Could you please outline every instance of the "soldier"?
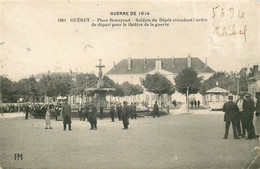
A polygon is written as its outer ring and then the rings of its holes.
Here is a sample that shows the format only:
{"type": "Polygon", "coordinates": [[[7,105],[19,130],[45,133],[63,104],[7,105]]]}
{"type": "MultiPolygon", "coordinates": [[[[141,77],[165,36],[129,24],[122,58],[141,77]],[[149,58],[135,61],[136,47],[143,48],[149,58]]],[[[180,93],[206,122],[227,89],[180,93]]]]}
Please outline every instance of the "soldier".
{"type": "Polygon", "coordinates": [[[127,106],[127,102],[124,101],[123,103],[122,112],[122,119],[124,127],[123,130],[127,130],[128,129],[129,121],[129,116],[130,112],[129,111],[129,107],[127,106]]]}
{"type": "Polygon", "coordinates": [[[153,118],[155,118],[156,114],[159,118],[159,108],[156,100],[155,103],[153,107],[153,118]]]}
{"type": "Polygon", "coordinates": [[[245,111],[244,109],[246,116],[246,123],[247,127],[248,137],[247,139],[254,139],[256,138],[255,131],[253,123],[253,118],[255,106],[254,108],[254,102],[251,97],[251,94],[250,93],[246,93],[245,96],[245,111]]]}
{"type": "Polygon", "coordinates": [[[112,102],[111,105],[110,110],[111,122],[114,122],[114,120],[115,108],[112,102]]]}
{"type": "Polygon", "coordinates": [[[194,107],[197,107],[197,102],[194,98],[194,107]]]}
{"type": "Polygon", "coordinates": [[[88,121],[89,111],[89,104],[87,103],[85,103],[84,110],[84,122],[86,117],[88,121]]]}
{"type": "Polygon", "coordinates": [[[133,108],[133,116],[135,120],[137,116],[136,109],[136,103],[134,103],[133,108]]]}
{"type": "Polygon", "coordinates": [[[191,101],[191,107],[193,107],[194,101],[193,103],[193,98],[191,101]]]}
{"type": "Polygon", "coordinates": [[[28,115],[30,111],[30,106],[29,108],[28,102],[25,107],[25,111],[26,115],[25,116],[25,120],[28,120],[28,115]]]}
{"type": "Polygon", "coordinates": [[[121,121],[121,117],[122,109],[121,103],[118,103],[116,108],[117,112],[118,120],[121,121]]]}
{"type": "Polygon", "coordinates": [[[104,110],[103,106],[100,106],[100,119],[104,118],[103,117],[103,110],[104,110]]]}
{"type": "Polygon", "coordinates": [[[133,102],[131,102],[130,109],[131,119],[135,118],[134,117],[134,107],[133,102]]]}
{"type": "Polygon", "coordinates": [[[245,94],[241,93],[239,94],[239,98],[236,103],[238,107],[239,111],[239,113],[238,113],[236,121],[237,123],[236,125],[238,133],[238,136],[245,137],[246,131],[246,124],[244,116],[244,105],[245,107],[244,100],[244,95],[245,94]],[[242,136],[241,133],[241,122],[242,124],[242,136]],[[243,119],[242,117],[243,114],[243,119]]]}
{"type": "Polygon", "coordinates": [[[64,128],[64,132],[66,129],[66,125],[68,124],[70,132],[72,130],[71,127],[71,108],[69,104],[67,102],[67,98],[66,100],[65,98],[64,103],[62,106],[62,112],[63,120],[64,128]]]}
{"type": "Polygon", "coordinates": [[[255,113],[256,117],[256,136],[259,137],[260,131],[260,92],[256,92],[255,94],[256,100],[257,98],[255,110],[256,114],[255,113]]]}
{"type": "Polygon", "coordinates": [[[88,120],[91,125],[90,131],[91,130],[95,130],[93,129],[97,130],[97,124],[96,113],[97,111],[96,106],[95,108],[93,101],[89,107],[88,116],[88,120]]]}
{"type": "Polygon", "coordinates": [[[198,109],[200,106],[200,100],[198,100],[197,104],[198,102],[198,109]]]}
{"type": "Polygon", "coordinates": [[[229,101],[228,102],[224,104],[223,109],[223,111],[225,112],[224,119],[225,123],[226,121],[225,128],[225,134],[223,139],[227,139],[228,137],[230,122],[232,122],[232,126],[233,130],[234,139],[239,139],[239,137],[237,135],[236,125],[234,120],[236,115],[237,115],[238,111],[239,111],[237,106],[233,101],[233,96],[228,96],[229,101]]]}

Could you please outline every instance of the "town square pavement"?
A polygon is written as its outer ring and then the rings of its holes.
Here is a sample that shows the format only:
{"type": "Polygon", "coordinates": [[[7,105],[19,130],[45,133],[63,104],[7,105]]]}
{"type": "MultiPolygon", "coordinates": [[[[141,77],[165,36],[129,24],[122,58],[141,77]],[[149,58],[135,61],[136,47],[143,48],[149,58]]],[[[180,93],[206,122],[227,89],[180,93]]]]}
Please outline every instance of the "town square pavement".
{"type": "Polygon", "coordinates": [[[223,112],[211,112],[207,110],[193,110],[188,112],[184,110],[172,110],[169,115],[163,116],[159,118],[154,118],[147,116],[134,120],[130,120],[129,130],[122,130],[123,125],[121,121],[111,122],[109,118],[98,120],[98,130],[89,130],[90,126],[86,121],[79,121],[79,119],[72,119],[72,131],[63,131],[62,121],[56,121],[52,120],[52,125],[53,129],[45,129],[45,121],[42,119],[36,119],[30,118],[25,121],[23,115],[6,118],[0,116],[0,166],[3,168],[16,168],[33,169],[37,168],[70,169],[84,168],[89,169],[163,169],[173,168],[187,169],[191,168],[196,169],[213,169],[218,168],[223,169],[228,168],[232,169],[247,168],[252,163],[251,168],[259,168],[260,162],[258,157],[253,163],[254,158],[257,154],[257,151],[251,152],[259,143],[257,139],[253,140],[240,139],[238,140],[233,139],[231,127],[228,141],[222,139],[224,132],[223,112]],[[15,154],[22,154],[22,160],[14,159],[15,154]]]}

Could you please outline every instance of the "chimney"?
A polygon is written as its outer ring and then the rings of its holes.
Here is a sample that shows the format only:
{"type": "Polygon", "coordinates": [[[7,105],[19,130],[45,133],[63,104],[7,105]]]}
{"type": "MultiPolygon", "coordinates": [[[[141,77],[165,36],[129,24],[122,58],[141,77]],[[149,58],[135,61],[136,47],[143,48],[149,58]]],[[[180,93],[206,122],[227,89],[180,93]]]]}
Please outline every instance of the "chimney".
{"type": "Polygon", "coordinates": [[[175,64],[175,59],[173,55],[172,60],[172,68],[174,68],[175,64]]]}
{"type": "Polygon", "coordinates": [[[187,60],[187,64],[190,69],[191,65],[191,52],[188,56],[187,60]]]}
{"type": "Polygon", "coordinates": [[[113,63],[113,69],[115,72],[116,69],[115,60],[113,63]]]}
{"type": "Polygon", "coordinates": [[[208,67],[207,62],[207,57],[205,57],[205,63],[206,67],[208,67]]]}
{"type": "Polygon", "coordinates": [[[130,55],[127,62],[128,66],[128,70],[131,70],[132,66],[132,61],[130,55]]]}
{"type": "Polygon", "coordinates": [[[147,58],[145,56],[144,61],[144,69],[148,68],[147,67],[147,58]]]}

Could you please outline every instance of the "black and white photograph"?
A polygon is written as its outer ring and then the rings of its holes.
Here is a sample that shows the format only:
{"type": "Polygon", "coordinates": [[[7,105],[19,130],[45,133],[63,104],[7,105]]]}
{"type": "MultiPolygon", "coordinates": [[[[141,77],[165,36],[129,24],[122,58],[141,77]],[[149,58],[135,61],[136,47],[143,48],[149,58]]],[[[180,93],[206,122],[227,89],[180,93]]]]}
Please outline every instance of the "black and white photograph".
{"type": "Polygon", "coordinates": [[[160,1],[154,0],[134,1],[60,0],[55,1],[31,0],[0,0],[0,169],[260,169],[260,163],[260,0],[205,0],[174,0],[160,1]]]}

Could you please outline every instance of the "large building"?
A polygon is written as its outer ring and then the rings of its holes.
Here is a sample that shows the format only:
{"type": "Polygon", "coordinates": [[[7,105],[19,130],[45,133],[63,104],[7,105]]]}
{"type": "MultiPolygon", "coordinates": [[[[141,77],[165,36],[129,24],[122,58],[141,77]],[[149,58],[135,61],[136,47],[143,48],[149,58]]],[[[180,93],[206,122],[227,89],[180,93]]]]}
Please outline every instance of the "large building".
{"type": "MultiPolygon", "coordinates": [[[[120,84],[126,81],[133,84],[141,84],[140,79],[141,78],[145,77],[146,74],[152,74],[156,72],[163,74],[174,84],[174,78],[179,72],[188,67],[190,67],[197,71],[200,77],[202,77],[204,81],[215,73],[215,71],[207,65],[207,61],[203,62],[198,58],[188,55],[188,57],[182,58],[154,58],[134,59],[130,58],[121,60],[118,64],[114,64],[113,68],[109,70],[106,74],[111,79],[120,84]]],[[[155,99],[149,99],[154,96],[149,97],[145,96],[141,99],[153,101],[155,99]]]]}

